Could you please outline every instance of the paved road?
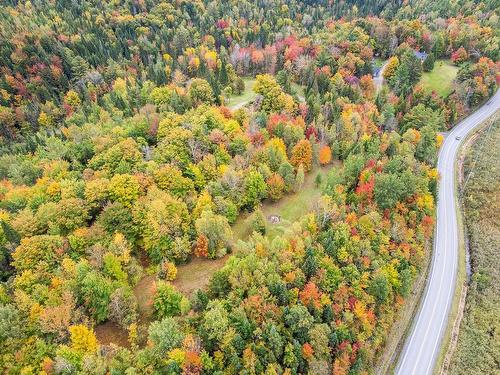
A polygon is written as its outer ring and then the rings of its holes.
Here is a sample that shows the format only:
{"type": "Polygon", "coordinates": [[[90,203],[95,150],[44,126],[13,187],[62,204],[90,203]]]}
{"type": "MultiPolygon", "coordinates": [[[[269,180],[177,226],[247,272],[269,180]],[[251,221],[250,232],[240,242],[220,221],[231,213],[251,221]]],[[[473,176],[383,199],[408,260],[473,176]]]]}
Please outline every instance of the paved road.
{"type": "Polygon", "coordinates": [[[432,373],[440,348],[443,337],[448,321],[448,317],[454,294],[455,289],[458,261],[458,246],[459,242],[456,211],[455,182],[455,162],[460,142],[456,137],[464,138],[475,128],[500,108],[500,89],[489,102],[457,125],[448,134],[439,153],[438,168],[441,177],[439,187],[437,210],[437,225],[430,274],[428,278],[425,292],[418,314],[415,318],[412,329],[407,339],[398,363],[396,373],[403,375],[426,375],[432,373]]]}

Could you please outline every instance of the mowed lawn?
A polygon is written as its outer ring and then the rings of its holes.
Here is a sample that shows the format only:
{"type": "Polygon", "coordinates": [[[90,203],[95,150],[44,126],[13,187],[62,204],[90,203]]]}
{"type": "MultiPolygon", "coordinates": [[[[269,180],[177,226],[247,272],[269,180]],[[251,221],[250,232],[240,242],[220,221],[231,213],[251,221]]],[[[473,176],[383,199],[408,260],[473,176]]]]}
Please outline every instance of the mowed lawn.
{"type": "Polygon", "coordinates": [[[232,109],[237,109],[242,106],[251,101],[255,98],[257,94],[253,90],[254,85],[256,80],[252,77],[244,77],[243,80],[245,84],[245,89],[241,95],[232,95],[227,102],[227,106],[232,109]]]}
{"type": "MultiPolygon", "coordinates": [[[[261,209],[266,219],[266,235],[271,239],[278,235],[285,233],[288,228],[296,221],[313,209],[313,205],[322,194],[322,190],[321,186],[316,186],[315,179],[318,174],[322,174],[322,180],[325,181],[327,173],[332,168],[338,168],[341,163],[338,162],[324,167],[318,167],[314,169],[305,176],[304,184],[298,192],[287,195],[275,202],[268,199],[263,202],[261,209]],[[276,215],[281,217],[280,222],[275,224],[267,220],[270,215],[276,215]]],[[[241,214],[233,227],[234,238],[244,240],[253,233],[252,227],[253,213],[241,214]]]]}
{"type": "Polygon", "coordinates": [[[454,66],[449,60],[438,60],[435,62],[434,69],[430,72],[424,72],[420,81],[424,88],[435,91],[443,97],[445,97],[452,92],[452,83],[456,76],[458,71],[458,67],[454,66]]]}

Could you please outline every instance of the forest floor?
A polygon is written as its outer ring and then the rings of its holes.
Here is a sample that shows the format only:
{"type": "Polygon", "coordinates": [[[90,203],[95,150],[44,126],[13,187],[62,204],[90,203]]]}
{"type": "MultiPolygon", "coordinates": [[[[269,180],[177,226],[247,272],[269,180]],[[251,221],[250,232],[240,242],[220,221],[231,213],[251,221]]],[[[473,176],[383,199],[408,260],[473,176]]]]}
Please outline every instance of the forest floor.
{"type": "Polygon", "coordinates": [[[435,91],[444,98],[451,93],[452,89],[452,84],[458,72],[458,68],[454,65],[448,60],[438,60],[435,62],[434,69],[430,72],[423,72],[420,82],[424,88],[435,91]]]}

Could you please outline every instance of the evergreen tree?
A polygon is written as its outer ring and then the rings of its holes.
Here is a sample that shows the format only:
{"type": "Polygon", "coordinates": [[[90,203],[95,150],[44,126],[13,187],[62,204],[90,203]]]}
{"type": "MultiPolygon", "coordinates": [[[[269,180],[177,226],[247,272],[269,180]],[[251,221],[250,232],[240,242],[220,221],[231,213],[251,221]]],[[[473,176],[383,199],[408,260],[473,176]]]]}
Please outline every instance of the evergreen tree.
{"type": "Polygon", "coordinates": [[[423,64],[423,71],[428,72],[432,71],[434,68],[435,59],[433,53],[430,53],[424,61],[423,64]]]}

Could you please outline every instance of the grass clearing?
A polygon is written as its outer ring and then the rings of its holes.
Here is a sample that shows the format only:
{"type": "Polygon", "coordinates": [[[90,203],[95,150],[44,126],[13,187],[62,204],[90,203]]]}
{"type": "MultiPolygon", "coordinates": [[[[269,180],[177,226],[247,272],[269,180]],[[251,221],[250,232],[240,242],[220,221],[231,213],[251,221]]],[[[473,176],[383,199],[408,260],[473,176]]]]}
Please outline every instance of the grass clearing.
{"type": "MultiPolygon", "coordinates": [[[[275,202],[268,200],[263,202],[261,209],[266,219],[271,215],[278,215],[281,219],[279,223],[273,224],[266,220],[266,235],[271,239],[284,232],[297,220],[312,209],[314,204],[321,195],[322,191],[321,187],[315,186],[315,179],[319,172],[322,176],[324,181],[327,173],[332,168],[341,166],[340,162],[336,162],[335,164],[323,167],[319,167],[314,169],[305,176],[304,184],[299,192],[287,195],[275,202]]],[[[252,213],[245,213],[239,217],[233,227],[234,237],[243,240],[252,234],[252,221],[253,217],[252,213]]]]}
{"type": "Polygon", "coordinates": [[[458,72],[458,67],[454,66],[449,60],[438,60],[435,62],[434,69],[430,72],[424,72],[420,81],[423,87],[436,92],[443,97],[445,97],[451,93],[452,89],[452,83],[456,76],[458,72]]]}
{"type": "MultiPolygon", "coordinates": [[[[324,177],[331,168],[340,166],[340,162],[336,162],[335,164],[324,167],[318,167],[306,175],[302,189],[296,193],[287,195],[277,202],[273,202],[269,200],[264,201],[261,208],[266,218],[270,215],[280,215],[282,220],[279,224],[272,224],[266,221],[266,230],[268,237],[273,238],[279,234],[284,233],[288,227],[311,209],[313,204],[321,195],[321,188],[315,186],[315,179],[318,172],[324,177]]],[[[206,286],[214,272],[221,268],[227,260],[229,254],[224,257],[216,260],[194,258],[189,263],[178,266],[178,271],[177,278],[173,283],[179,291],[183,292],[185,295],[189,295],[196,290],[206,286]]],[[[232,227],[235,241],[247,239],[252,233],[252,223],[253,213],[249,213],[243,212],[232,227]]]]}
{"type": "Polygon", "coordinates": [[[237,109],[242,106],[251,101],[254,100],[257,94],[253,90],[254,84],[255,86],[256,79],[252,77],[244,77],[243,80],[245,84],[245,89],[241,95],[233,95],[228,99],[227,106],[232,109],[237,109]]]}

